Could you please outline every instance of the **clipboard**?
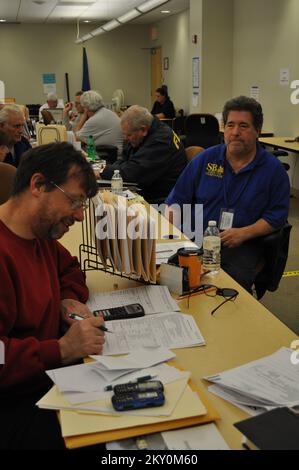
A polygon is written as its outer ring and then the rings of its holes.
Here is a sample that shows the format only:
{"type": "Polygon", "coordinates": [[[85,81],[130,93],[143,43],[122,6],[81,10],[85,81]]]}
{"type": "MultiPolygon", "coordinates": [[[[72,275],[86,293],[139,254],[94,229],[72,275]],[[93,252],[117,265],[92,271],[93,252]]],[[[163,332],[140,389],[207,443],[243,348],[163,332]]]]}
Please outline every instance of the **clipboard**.
{"type": "Polygon", "coordinates": [[[207,411],[205,415],[196,416],[175,420],[158,423],[144,425],[128,428],[124,428],[117,430],[108,431],[86,434],[78,435],[64,438],[65,444],[68,449],[78,448],[116,440],[139,436],[139,435],[148,434],[182,428],[196,425],[205,424],[220,419],[218,412],[216,411],[208,401],[203,392],[198,389],[190,380],[189,385],[193,391],[197,393],[207,411]]]}

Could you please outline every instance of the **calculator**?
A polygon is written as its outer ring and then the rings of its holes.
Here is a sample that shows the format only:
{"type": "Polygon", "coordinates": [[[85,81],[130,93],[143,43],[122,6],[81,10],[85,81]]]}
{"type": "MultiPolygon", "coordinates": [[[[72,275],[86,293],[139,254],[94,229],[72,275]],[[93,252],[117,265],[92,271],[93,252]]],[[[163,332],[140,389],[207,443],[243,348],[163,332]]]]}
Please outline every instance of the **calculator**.
{"type": "Polygon", "coordinates": [[[144,316],[145,312],[141,304],[136,303],[134,304],[106,309],[101,309],[93,311],[93,315],[96,316],[102,315],[105,322],[106,321],[112,320],[127,319],[134,318],[144,316]]]}
{"type": "Polygon", "coordinates": [[[114,385],[113,390],[115,395],[119,395],[123,394],[124,395],[130,393],[138,393],[155,391],[156,392],[162,392],[164,391],[164,387],[161,381],[155,380],[156,381],[136,382],[130,382],[122,384],[114,385]]]}
{"type": "Polygon", "coordinates": [[[151,392],[134,393],[123,395],[113,395],[111,399],[113,407],[117,411],[121,411],[132,410],[150,407],[155,407],[164,405],[165,401],[164,392],[157,392],[153,391],[151,392]]]}

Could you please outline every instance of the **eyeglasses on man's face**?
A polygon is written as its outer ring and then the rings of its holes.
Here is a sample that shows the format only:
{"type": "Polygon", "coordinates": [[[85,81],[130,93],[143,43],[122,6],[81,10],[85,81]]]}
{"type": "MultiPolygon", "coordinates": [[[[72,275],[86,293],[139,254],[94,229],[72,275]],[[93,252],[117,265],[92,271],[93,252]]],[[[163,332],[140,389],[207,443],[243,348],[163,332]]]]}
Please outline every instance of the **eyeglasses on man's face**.
{"type": "Polygon", "coordinates": [[[202,292],[206,295],[212,297],[218,296],[222,296],[225,300],[219,304],[216,308],[211,311],[211,315],[212,315],[223,305],[227,302],[230,301],[234,301],[240,293],[235,289],[229,288],[220,288],[214,285],[210,284],[203,284],[197,288],[190,291],[186,294],[188,297],[188,309],[189,307],[190,297],[194,294],[202,292]]]}
{"type": "Polygon", "coordinates": [[[78,209],[83,209],[83,210],[87,209],[88,205],[88,200],[79,198],[77,199],[72,196],[66,191],[54,182],[50,180],[50,184],[60,190],[68,199],[70,203],[71,209],[75,210],[78,209]]]}

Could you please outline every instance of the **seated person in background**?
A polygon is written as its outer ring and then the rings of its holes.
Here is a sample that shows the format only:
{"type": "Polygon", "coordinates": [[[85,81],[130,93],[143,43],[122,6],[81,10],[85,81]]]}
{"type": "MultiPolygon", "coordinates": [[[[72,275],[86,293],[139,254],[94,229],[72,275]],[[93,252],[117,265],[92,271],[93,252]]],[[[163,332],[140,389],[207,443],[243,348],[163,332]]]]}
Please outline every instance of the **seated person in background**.
{"type": "Polygon", "coordinates": [[[168,94],[168,89],[166,85],[162,85],[161,87],[156,89],[156,100],[150,113],[160,119],[173,119],[175,116],[175,109],[173,103],[170,99],[169,95],[168,94]]]}
{"type": "Polygon", "coordinates": [[[71,102],[66,104],[64,107],[63,116],[63,123],[68,131],[76,131],[77,126],[81,120],[81,116],[84,112],[84,108],[82,106],[80,102],[80,98],[84,92],[83,91],[79,91],[75,94],[75,98],[74,103],[71,102]],[[73,103],[75,107],[75,111],[73,108],[73,103]]]}
{"type": "Polygon", "coordinates": [[[39,109],[39,121],[42,121],[43,119],[42,112],[43,110],[47,110],[53,108],[64,108],[64,105],[63,100],[59,99],[55,93],[48,93],[46,103],[42,105],[39,109]]]}
{"type": "MultiPolygon", "coordinates": [[[[263,114],[261,105],[252,98],[241,96],[228,101],[225,105],[223,112],[225,144],[218,145],[207,149],[190,162],[166,200],[168,204],[203,204],[203,231],[207,226],[209,220],[216,220],[221,231],[221,267],[250,293],[257,271],[257,266],[263,257],[261,237],[281,228],[285,224],[288,214],[290,190],[289,179],[280,161],[261,147],[257,140],[263,124],[263,114]]],[[[169,218],[175,215],[169,206],[169,218]]]]}
{"type": "Polygon", "coordinates": [[[76,138],[82,142],[87,143],[88,138],[91,134],[94,139],[95,146],[100,145],[115,145],[118,149],[118,155],[121,156],[123,145],[123,140],[120,123],[120,118],[112,111],[106,108],[103,102],[102,96],[96,91],[91,90],[83,93],[80,99],[80,103],[84,110],[79,123],[76,128],[76,138]]]}
{"type": "Polygon", "coordinates": [[[111,165],[108,164],[101,175],[103,179],[112,177],[115,169],[118,169],[124,181],[131,182],[136,182],[141,189],[143,197],[150,203],[156,203],[163,202],[166,196],[174,185],[178,177],[187,164],[187,161],[184,149],[178,137],[169,126],[155,118],[146,108],[134,105],[124,112],[121,118],[121,124],[124,138],[127,142],[123,152],[122,158],[111,165]]]}
{"type": "Polygon", "coordinates": [[[9,140],[9,150],[3,162],[15,165],[13,166],[18,167],[21,157],[25,151],[32,147],[31,146],[28,140],[24,135],[24,129],[25,119],[23,113],[20,109],[18,105],[12,104],[3,107],[0,111],[0,128],[7,136],[9,140]]]}
{"type": "Polygon", "coordinates": [[[101,354],[105,336],[99,328],[104,319],[93,317],[85,304],[88,298],[88,290],[78,262],[57,240],[63,236],[75,222],[84,220],[83,207],[87,198],[94,196],[98,190],[94,174],[86,159],[68,143],[56,143],[37,147],[27,152],[17,171],[12,195],[8,201],[0,206],[0,275],[1,279],[0,296],[0,340],[5,344],[5,363],[0,366],[0,449],[18,449],[61,448],[63,444],[55,411],[40,410],[34,403],[52,386],[45,370],[74,363],[90,354],[101,354]],[[71,320],[68,315],[73,312],[87,318],[82,321],[71,320]]]}
{"type": "Polygon", "coordinates": [[[9,140],[8,136],[4,131],[0,129],[0,162],[4,162],[5,158],[9,151],[9,147],[8,149],[9,144],[9,140]]]}

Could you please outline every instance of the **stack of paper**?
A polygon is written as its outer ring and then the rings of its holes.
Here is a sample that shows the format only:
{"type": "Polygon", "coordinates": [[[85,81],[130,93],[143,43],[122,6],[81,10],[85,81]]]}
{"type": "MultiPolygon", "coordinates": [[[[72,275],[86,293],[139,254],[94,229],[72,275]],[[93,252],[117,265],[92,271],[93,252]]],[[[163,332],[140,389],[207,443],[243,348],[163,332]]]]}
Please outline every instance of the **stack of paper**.
{"type": "Polygon", "coordinates": [[[128,305],[134,303],[138,303],[142,305],[146,314],[161,313],[179,311],[180,309],[175,300],[171,296],[167,286],[157,286],[147,285],[133,288],[114,291],[105,293],[103,292],[92,295],[88,300],[87,305],[91,311],[128,305]]]}
{"type": "Polygon", "coordinates": [[[107,333],[103,351],[103,355],[124,354],[142,347],[158,347],[160,346],[173,349],[204,345],[205,341],[193,317],[176,312],[180,310],[178,305],[171,296],[167,286],[142,286],[134,288],[121,290],[105,293],[99,293],[91,296],[87,304],[91,311],[113,307],[123,306],[133,303],[140,303],[143,307],[145,311],[145,316],[131,319],[109,321],[109,329],[113,334],[107,333]]]}
{"type": "Polygon", "coordinates": [[[155,233],[155,221],[147,212],[145,206],[139,203],[131,203],[124,197],[113,194],[109,191],[103,191],[93,198],[93,202],[95,209],[95,220],[96,224],[95,233],[95,239],[98,253],[103,264],[106,268],[108,261],[116,271],[124,273],[128,275],[134,275],[147,281],[156,282],[155,233]]]}
{"type": "Polygon", "coordinates": [[[282,348],[271,355],[236,368],[212,376],[204,377],[216,385],[209,387],[209,391],[229,401],[252,415],[279,407],[285,406],[290,408],[299,406],[299,366],[292,363],[291,358],[294,351],[287,348],[282,348]]]}
{"type": "Polygon", "coordinates": [[[143,317],[130,319],[109,321],[109,329],[112,333],[107,333],[105,337],[105,343],[103,349],[103,355],[124,354],[142,347],[148,347],[152,348],[161,346],[173,349],[205,345],[205,341],[193,317],[189,315],[178,313],[160,313],[162,314],[148,315],[143,317]]]}
{"type": "Polygon", "coordinates": [[[156,423],[161,423],[184,418],[201,416],[207,413],[206,409],[197,395],[187,384],[190,374],[160,362],[173,358],[174,354],[162,348],[155,350],[140,350],[125,357],[112,358],[103,356],[100,361],[52,370],[47,372],[56,385],[36,404],[41,408],[60,410],[62,431],[63,436],[72,436],[110,430],[116,430],[156,423]],[[147,408],[119,413],[114,410],[111,403],[111,397],[114,391],[106,391],[104,386],[133,381],[146,375],[153,377],[164,384],[165,404],[158,408],[147,408]]]}
{"type": "Polygon", "coordinates": [[[204,425],[152,434],[145,436],[140,436],[133,439],[125,439],[118,441],[114,441],[107,443],[106,448],[108,450],[175,450],[229,450],[228,446],[219,432],[215,424],[211,423],[204,425]]]}

